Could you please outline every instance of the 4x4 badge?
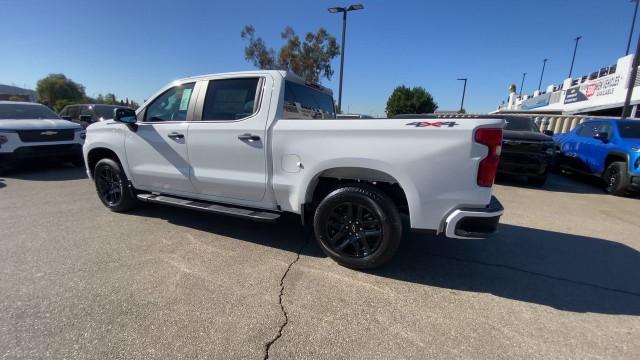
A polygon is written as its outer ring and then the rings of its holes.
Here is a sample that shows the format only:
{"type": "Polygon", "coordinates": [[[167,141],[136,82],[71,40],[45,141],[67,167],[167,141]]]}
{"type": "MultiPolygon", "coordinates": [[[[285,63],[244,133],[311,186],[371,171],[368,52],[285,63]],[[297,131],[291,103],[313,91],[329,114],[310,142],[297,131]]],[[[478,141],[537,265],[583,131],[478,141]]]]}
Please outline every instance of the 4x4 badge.
{"type": "Polygon", "coordinates": [[[453,122],[434,122],[420,121],[422,122],[417,122],[407,123],[406,125],[410,126],[419,127],[426,127],[430,126],[437,127],[442,127],[444,126],[449,127],[453,127],[460,124],[453,122]]]}

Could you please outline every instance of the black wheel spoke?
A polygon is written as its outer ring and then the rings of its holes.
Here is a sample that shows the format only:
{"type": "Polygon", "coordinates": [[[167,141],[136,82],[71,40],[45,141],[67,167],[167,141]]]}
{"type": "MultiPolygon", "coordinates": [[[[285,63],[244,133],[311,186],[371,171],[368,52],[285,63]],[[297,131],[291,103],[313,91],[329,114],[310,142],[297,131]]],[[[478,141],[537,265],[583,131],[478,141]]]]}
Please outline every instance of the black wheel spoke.
{"type": "Polygon", "coordinates": [[[378,237],[381,235],[381,231],[379,230],[364,230],[364,234],[367,238],[371,238],[378,237]]]}
{"type": "Polygon", "coordinates": [[[337,205],[328,212],[324,229],[324,237],[327,241],[327,245],[337,252],[344,256],[355,258],[367,257],[376,252],[382,241],[382,225],[376,212],[372,211],[367,205],[359,202],[344,202],[337,205]]]}
{"type": "Polygon", "coordinates": [[[353,204],[351,203],[347,203],[347,206],[346,215],[348,219],[353,219],[354,215],[353,210],[353,204]]]}
{"type": "Polygon", "coordinates": [[[351,237],[345,237],[345,239],[340,244],[336,246],[336,249],[340,251],[344,249],[347,245],[351,244],[352,240],[351,237]]]}
{"type": "Polygon", "coordinates": [[[330,238],[330,242],[333,243],[335,243],[346,234],[345,230],[342,229],[337,232],[330,238]]]}
{"type": "Polygon", "coordinates": [[[363,255],[367,256],[370,252],[371,254],[371,248],[365,236],[360,236],[359,238],[359,242],[362,246],[362,249],[363,247],[365,252],[363,255]]]}

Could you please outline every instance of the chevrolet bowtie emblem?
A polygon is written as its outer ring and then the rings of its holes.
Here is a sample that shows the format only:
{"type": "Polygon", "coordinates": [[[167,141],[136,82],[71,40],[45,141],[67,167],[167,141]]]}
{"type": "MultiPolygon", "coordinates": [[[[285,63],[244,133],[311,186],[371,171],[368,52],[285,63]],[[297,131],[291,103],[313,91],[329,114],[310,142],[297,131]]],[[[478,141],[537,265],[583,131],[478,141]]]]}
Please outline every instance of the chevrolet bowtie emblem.
{"type": "Polygon", "coordinates": [[[50,136],[58,134],[58,132],[56,131],[44,131],[39,134],[43,135],[50,136]]]}

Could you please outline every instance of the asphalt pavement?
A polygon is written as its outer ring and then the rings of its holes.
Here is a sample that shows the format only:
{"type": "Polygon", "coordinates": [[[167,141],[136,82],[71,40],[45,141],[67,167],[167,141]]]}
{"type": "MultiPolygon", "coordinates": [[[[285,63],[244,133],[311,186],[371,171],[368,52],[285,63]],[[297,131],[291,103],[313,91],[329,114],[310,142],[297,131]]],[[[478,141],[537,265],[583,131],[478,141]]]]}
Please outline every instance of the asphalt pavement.
{"type": "Polygon", "coordinates": [[[103,207],[82,168],[51,166],[44,169],[30,168],[0,177],[0,358],[5,359],[68,358],[201,359],[337,359],[640,359],[640,197],[621,198],[605,195],[594,181],[554,174],[545,188],[532,188],[517,179],[506,179],[495,185],[495,193],[506,208],[498,236],[485,240],[450,240],[406,232],[398,253],[388,267],[362,273],[339,266],[325,256],[295,217],[286,217],[273,225],[148,204],[128,214],[112,213],[103,207]]]}

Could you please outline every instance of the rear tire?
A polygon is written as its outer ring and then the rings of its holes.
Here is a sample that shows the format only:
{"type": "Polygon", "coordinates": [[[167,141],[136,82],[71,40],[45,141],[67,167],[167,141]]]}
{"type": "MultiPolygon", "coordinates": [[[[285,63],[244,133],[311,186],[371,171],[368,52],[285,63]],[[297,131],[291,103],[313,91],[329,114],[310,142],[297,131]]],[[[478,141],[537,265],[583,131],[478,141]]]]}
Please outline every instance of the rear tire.
{"type": "Polygon", "coordinates": [[[605,184],[605,190],[608,194],[620,196],[624,195],[627,193],[630,183],[630,178],[629,174],[627,170],[627,166],[626,162],[618,161],[610,164],[605,171],[603,175],[603,179],[605,184]]]}
{"type": "Polygon", "coordinates": [[[397,250],[401,239],[402,229],[402,223],[397,207],[389,197],[375,187],[356,185],[337,189],[325,197],[317,208],[314,215],[314,230],[317,241],[324,253],[338,263],[344,266],[357,269],[370,269],[379,267],[389,262],[397,250]]]}
{"type": "Polygon", "coordinates": [[[96,186],[96,190],[99,198],[106,207],[115,212],[124,212],[132,209],[140,205],[135,194],[135,190],[130,186],[127,178],[119,163],[109,158],[99,160],[94,169],[94,182],[96,186]]]}

